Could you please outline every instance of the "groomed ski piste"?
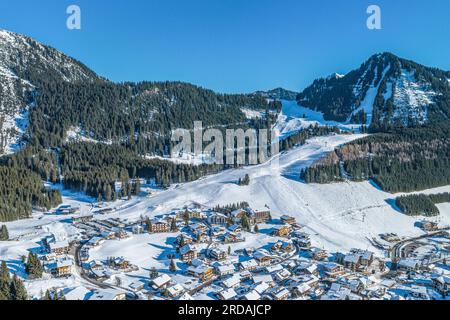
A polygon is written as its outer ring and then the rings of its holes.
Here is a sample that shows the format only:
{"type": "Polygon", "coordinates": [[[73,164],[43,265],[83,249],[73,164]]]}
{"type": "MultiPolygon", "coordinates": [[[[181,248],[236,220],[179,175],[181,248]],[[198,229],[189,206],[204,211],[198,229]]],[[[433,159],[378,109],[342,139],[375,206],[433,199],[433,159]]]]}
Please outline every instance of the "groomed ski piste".
{"type": "MultiPolygon", "coordinates": [[[[142,194],[129,200],[120,200],[106,205],[114,209],[111,213],[95,218],[102,219],[118,218],[130,222],[137,221],[142,217],[152,217],[167,214],[193,204],[207,208],[245,201],[256,210],[270,209],[273,218],[277,219],[283,215],[292,215],[311,237],[312,245],[333,252],[339,251],[346,252],[353,248],[371,250],[381,257],[385,254],[370,240],[384,233],[395,233],[400,237],[414,237],[425,233],[414,224],[422,218],[405,216],[395,206],[395,198],[400,194],[390,194],[381,190],[372,182],[345,182],[322,185],[302,183],[299,178],[300,171],[339,146],[365,136],[361,134],[350,133],[309,139],[306,144],[280,154],[260,165],[227,170],[196,181],[172,186],[168,189],[144,188],[142,194]],[[250,178],[250,185],[240,187],[236,182],[247,174],[250,178]]],[[[0,247],[0,257],[7,261],[9,269],[26,279],[22,259],[29,251],[37,250],[41,245],[40,241],[45,235],[52,234],[59,240],[80,240],[80,231],[72,225],[70,216],[47,215],[35,212],[31,219],[6,223],[12,241],[2,243],[0,247]]],[[[122,256],[140,269],[121,278],[123,288],[138,279],[148,278],[150,268],[167,269],[170,262],[165,256],[170,252],[176,235],[171,233],[155,234],[146,233],[119,240],[108,241],[90,251],[90,260],[104,260],[110,257],[122,256]]],[[[77,271],[71,277],[64,279],[47,278],[42,280],[26,281],[26,286],[31,296],[38,296],[48,288],[77,288],[77,299],[92,288],[92,284],[83,279],[77,271]]],[[[283,133],[316,123],[325,124],[319,113],[312,111],[307,116],[307,120],[299,117],[308,110],[295,109],[292,102],[285,102],[281,119],[285,122],[277,124],[283,133]],[[286,122],[295,121],[298,126],[287,129],[286,122]]],[[[82,215],[94,212],[95,199],[63,189],[63,203],[79,207],[82,215]]],[[[232,245],[235,251],[249,246],[257,248],[274,240],[266,234],[263,225],[260,233],[246,236],[246,242],[232,245]]],[[[450,203],[437,205],[440,211],[439,224],[450,225],[450,203]]],[[[450,185],[419,192],[424,193],[450,192],[450,185]]],[[[209,295],[200,293],[195,299],[207,299],[209,295]]],[[[183,282],[182,275],[178,281],[183,282]]]]}

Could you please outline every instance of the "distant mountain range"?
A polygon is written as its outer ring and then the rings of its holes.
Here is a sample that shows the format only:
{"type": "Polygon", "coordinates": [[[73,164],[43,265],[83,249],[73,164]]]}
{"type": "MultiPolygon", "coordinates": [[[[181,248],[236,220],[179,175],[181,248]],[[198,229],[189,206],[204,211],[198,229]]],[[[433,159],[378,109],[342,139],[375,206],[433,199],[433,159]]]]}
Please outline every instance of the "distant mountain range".
{"type": "MultiPolygon", "coordinates": [[[[279,88],[268,91],[259,91],[253,94],[231,95],[221,94],[189,84],[178,82],[150,82],[115,84],[101,77],[81,63],[28,37],[0,29],[0,154],[13,152],[22,142],[33,141],[45,147],[62,145],[69,133],[75,132],[100,141],[123,141],[132,139],[152,141],[146,149],[163,149],[164,140],[154,142],[179,127],[191,128],[194,120],[201,120],[208,126],[218,126],[248,123],[244,109],[265,110],[272,107],[266,100],[297,100],[300,105],[323,113],[326,120],[365,124],[382,131],[392,127],[430,124],[449,120],[450,112],[450,72],[424,66],[388,53],[373,55],[357,69],[343,75],[336,74],[316,80],[308,87],[299,93],[279,88]]],[[[251,126],[261,126],[252,122],[251,126]]]]}

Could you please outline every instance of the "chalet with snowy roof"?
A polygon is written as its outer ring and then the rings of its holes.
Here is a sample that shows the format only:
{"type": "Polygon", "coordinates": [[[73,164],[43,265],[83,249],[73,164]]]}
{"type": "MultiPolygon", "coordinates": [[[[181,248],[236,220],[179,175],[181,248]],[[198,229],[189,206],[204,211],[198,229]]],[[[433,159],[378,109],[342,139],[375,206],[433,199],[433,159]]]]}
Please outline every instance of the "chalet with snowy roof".
{"type": "Polygon", "coordinates": [[[189,227],[192,233],[195,234],[207,232],[208,228],[205,224],[201,223],[192,223],[194,224],[190,224],[189,227]]]}
{"type": "Polygon", "coordinates": [[[78,207],[73,207],[70,205],[62,205],[56,210],[56,214],[63,215],[69,215],[76,214],[80,213],[80,208],[78,207]]]}
{"type": "Polygon", "coordinates": [[[240,262],[239,265],[240,269],[245,270],[253,271],[254,270],[258,268],[258,263],[255,259],[251,259],[249,260],[240,262]]]}
{"type": "Polygon", "coordinates": [[[166,288],[171,281],[171,277],[170,276],[166,274],[162,274],[156,278],[151,280],[151,287],[156,290],[160,290],[161,289],[166,288]]]}
{"type": "Polygon", "coordinates": [[[224,276],[233,274],[235,271],[235,267],[232,265],[219,265],[215,267],[216,273],[220,276],[224,276]]]}
{"type": "Polygon", "coordinates": [[[232,217],[233,221],[238,222],[240,222],[242,218],[247,216],[247,214],[246,210],[242,209],[238,209],[236,210],[235,210],[230,213],[230,217],[232,217]]]}
{"type": "Polygon", "coordinates": [[[261,249],[256,251],[255,251],[253,255],[254,259],[257,261],[260,266],[266,266],[272,264],[272,262],[274,259],[272,255],[266,250],[265,249],[261,249]]]}
{"type": "Polygon", "coordinates": [[[420,228],[425,231],[427,232],[431,232],[439,230],[439,228],[438,223],[430,221],[423,221],[419,223],[420,228]]]}
{"type": "Polygon", "coordinates": [[[175,285],[168,288],[167,289],[167,290],[169,297],[174,298],[180,297],[185,291],[185,288],[180,284],[175,284],[175,285]]]}
{"type": "Polygon", "coordinates": [[[318,275],[319,271],[316,263],[305,262],[301,262],[297,264],[298,265],[294,268],[294,272],[297,274],[307,274],[318,275]]]}
{"type": "Polygon", "coordinates": [[[94,291],[94,294],[88,299],[91,300],[102,300],[111,301],[122,300],[126,300],[126,293],[124,292],[118,292],[117,290],[111,289],[101,289],[103,290],[98,290],[94,291]]]}
{"type": "Polygon", "coordinates": [[[280,219],[283,224],[287,224],[292,225],[296,224],[296,219],[294,217],[286,215],[284,215],[280,217],[280,219]]]}
{"type": "Polygon", "coordinates": [[[270,294],[274,300],[279,301],[286,300],[288,299],[290,295],[289,291],[285,288],[284,287],[281,287],[277,288],[273,288],[270,292],[270,294]]]}
{"type": "Polygon", "coordinates": [[[197,257],[197,252],[188,244],[180,248],[180,252],[181,260],[186,263],[189,263],[197,257]]]}
{"type": "Polygon", "coordinates": [[[236,275],[231,276],[231,277],[226,279],[222,281],[222,285],[226,288],[233,288],[237,287],[240,283],[241,281],[240,276],[236,274],[236,275]]]}
{"type": "Polygon", "coordinates": [[[165,233],[170,231],[170,226],[166,221],[162,220],[157,220],[155,219],[151,221],[150,229],[148,231],[151,233],[165,233]]]}
{"type": "Polygon", "coordinates": [[[224,251],[217,248],[213,248],[208,250],[208,255],[211,259],[220,261],[221,260],[225,260],[227,257],[227,252],[224,251]]]}
{"type": "Polygon", "coordinates": [[[308,284],[304,283],[298,283],[292,287],[292,291],[298,296],[301,297],[308,296],[312,289],[308,284]]]}
{"type": "Polygon", "coordinates": [[[252,224],[266,223],[267,222],[271,220],[271,214],[269,210],[254,210],[250,208],[247,208],[246,210],[252,224]]]}
{"type": "Polygon", "coordinates": [[[345,270],[342,265],[333,262],[329,262],[321,265],[322,268],[327,276],[333,278],[337,277],[341,275],[345,274],[345,270]]]}
{"type": "Polygon", "coordinates": [[[133,281],[127,286],[134,292],[138,292],[144,289],[145,285],[142,281],[133,281]]]}
{"type": "Polygon", "coordinates": [[[317,248],[310,248],[311,256],[314,260],[320,261],[326,259],[328,256],[328,252],[325,250],[317,248]]]}
{"type": "Polygon", "coordinates": [[[234,224],[229,227],[228,228],[228,229],[230,232],[239,233],[243,230],[242,229],[238,224],[234,224]]]}
{"type": "Polygon", "coordinates": [[[72,219],[72,224],[86,223],[92,221],[94,217],[93,215],[82,215],[84,216],[74,217],[72,219]]]}
{"type": "Polygon", "coordinates": [[[430,300],[430,298],[426,287],[413,285],[409,289],[409,296],[416,299],[426,300],[430,300]]]}
{"type": "Polygon", "coordinates": [[[245,241],[241,234],[236,233],[232,232],[227,232],[223,237],[223,242],[226,243],[234,243],[241,242],[245,241]]]}
{"type": "Polygon", "coordinates": [[[123,270],[127,269],[130,267],[130,263],[123,257],[116,257],[111,260],[112,266],[112,267],[116,269],[123,270]]]}
{"type": "Polygon", "coordinates": [[[443,297],[447,297],[449,293],[450,287],[450,277],[448,276],[438,276],[440,277],[436,277],[432,278],[433,288],[443,296],[443,297]]]}
{"type": "MultiPolygon", "coordinates": [[[[257,293],[261,295],[269,289],[270,289],[271,286],[267,283],[263,281],[260,282],[254,285],[253,290],[257,292],[257,293]]],[[[273,281],[271,280],[270,280],[271,282],[273,281]]]]}
{"type": "Polygon", "coordinates": [[[45,269],[55,277],[62,277],[69,276],[71,273],[74,262],[73,261],[70,257],[66,256],[64,257],[59,257],[57,258],[53,261],[45,265],[45,269]]]}
{"type": "Polygon", "coordinates": [[[92,247],[96,247],[99,246],[105,242],[105,241],[106,240],[101,237],[92,237],[86,244],[86,246],[92,247]]]}
{"type": "Polygon", "coordinates": [[[104,266],[101,262],[97,260],[94,260],[89,263],[89,268],[92,270],[99,270],[104,268],[104,266]]]}
{"type": "Polygon", "coordinates": [[[63,240],[65,241],[61,241],[52,243],[49,244],[49,248],[50,252],[55,254],[58,255],[68,254],[70,249],[70,246],[67,240],[63,240]]]}
{"type": "Polygon", "coordinates": [[[182,233],[177,236],[176,241],[177,244],[180,245],[192,244],[194,241],[194,240],[189,234],[185,233],[182,233]]]}
{"type": "Polygon", "coordinates": [[[292,231],[292,227],[289,225],[282,225],[278,226],[275,226],[273,232],[272,232],[274,236],[283,237],[287,237],[292,231]]]}
{"type": "Polygon", "coordinates": [[[203,217],[201,210],[181,210],[176,213],[176,216],[178,220],[183,220],[187,217],[189,220],[194,219],[202,219],[203,217]]]}
{"type": "Polygon", "coordinates": [[[221,291],[217,293],[217,297],[221,300],[232,300],[236,298],[237,294],[233,288],[229,288],[221,291]]]}
{"type": "Polygon", "coordinates": [[[288,279],[291,275],[291,274],[288,270],[283,268],[283,269],[279,271],[274,274],[276,281],[280,282],[285,280],[288,279]]]}
{"type": "Polygon", "coordinates": [[[252,301],[256,301],[261,299],[261,298],[260,294],[256,291],[254,290],[252,290],[246,294],[242,297],[243,300],[252,301]]]}
{"type": "Polygon", "coordinates": [[[213,268],[208,266],[203,265],[198,267],[190,266],[188,269],[188,274],[189,274],[205,282],[211,280],[214,276],[214,270],[213,268]]]}
{"type": "Polygon", "coordinates": [[[271,248],[272,251],[280,251],[286,253],[293,251],[295,248],[292,242],[280,241],[276,242],[271,248]]]}
{"type": "Polygon", "coordinates": [[[274,285],[274,280],[271,274],[259,274],[254,276],[253,277],[253,281],[255,285],[257,285],[261,283],[264,283],[271,287],[274,285]]]}
{"type": "Polygon", "coordinates": [[[410,272],[419,270],[420,266],[420,262],[417,260],[411,258],[407,258],[405,259],[401,259],[401,260],[397,262],[397,268],[402,271],[410,272]]]}

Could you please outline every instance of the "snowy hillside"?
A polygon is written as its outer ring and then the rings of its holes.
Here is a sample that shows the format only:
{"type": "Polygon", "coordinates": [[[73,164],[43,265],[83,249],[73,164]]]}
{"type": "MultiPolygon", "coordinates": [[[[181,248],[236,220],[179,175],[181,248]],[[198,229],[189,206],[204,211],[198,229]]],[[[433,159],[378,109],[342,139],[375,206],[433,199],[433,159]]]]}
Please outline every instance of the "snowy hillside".
{"type": "Polygon", "coordinates": [[[97,77],[93,73],[76,61],[53,49],[43,45],[27,37],[11,32],[0,29],[0,155],[15,152],[20,146],[20,139],[28,124],[27,111],[34,106],[34,97],[36,86],[35,80],[41,77],[54,76],[69,82],[90,80],[97,77]]]}
{"type": "Polygon", "coordinates": [[[326,120],[335,120],[347,123],[364,123],[368,125],[375,123],[413,125],[428,123],[430,119],[429,112],[432,104],[437,115],[442,118],[448,111],[445,104],[440,104],[439,97],[446,97],[448,93],[448,88],[446,72],[437,69],[425,67],[414,62],[399,58],[389,52],[372,56],[358,69],[352,71],[343,76],[332,76],[314,81],[312,85],[299,94],[298,103],[302,105],[323,113],[326,120]]]}

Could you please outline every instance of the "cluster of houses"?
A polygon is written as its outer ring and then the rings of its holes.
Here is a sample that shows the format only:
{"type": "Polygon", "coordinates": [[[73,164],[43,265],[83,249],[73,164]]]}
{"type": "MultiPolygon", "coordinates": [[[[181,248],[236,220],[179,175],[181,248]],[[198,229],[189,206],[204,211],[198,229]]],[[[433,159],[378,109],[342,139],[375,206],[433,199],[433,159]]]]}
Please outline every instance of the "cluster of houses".
{"type": "Polygon", "coordinates": [[[70,247],[70,243],[66,240],[60,241],[56,241],[55,237],[52,235],[42,239],[43,251],[44,254],[42,258],[43,262],[44,271],[45,271],[55,277],[66,277],[71,275],[74,264],[74,259],[69,255],[70,247]]]}
{"type": "MultiPolygon", "coordinates": [[[[334,299],[351,300],[374,299],[427,299],[434,295],[448,296],[450,276],[450,267],[444,259],[425,265],[413,257],[405,257],[394,263],[382,259],[369,250],[352,249],[348,252],[329,252],[313,245],[309,234],[296,221],[295,217],[284,215],[273,221],[269,210],[256,211],[250,208],[242,208],[230,211],[195,208],[186,208],[150,219],[144,218],[128,223],[117,218],[95,219],[93,215],[85,215],[73,218],[73,225],[83,230],[83,239],[80,246],[79,255],[84,271],[96,281],[104,281],[118,274],[139,270],[123,257],[111,257],[104,261],[89,260],[89,251],[109,240],[126,238],[144,233],[160,234],[167,233],[173,238],[174,253],[168,259],[177,261],[176,272],[172,270],[160,270],[157,276],[148,278],[148,283],[138,282],[129,284],[129,289],[135,292],[148,292],[148,297],[155,297],[186,300],[202,297],[202,294],[222,300],[243,300],[334,299]],[[264,226],[265,244],[255,248],[246,244],[246,237],[255,237],[258,233],[256,226],[264,226]],[[190,281],[186,282],[180,281],[180,276],[190,281]]],[[[67,241],[57,241],[51,236],[42,241],[46,250],[44,268],[55,277],[63,277],[71,274],[74,262],[69,254],[71,247],[67,241]]],[[[394,243],[401,241],[395,233],[379,235],[384,241],[394,243]]],[[[432,231],[432,225],[423,228],[432,231]]]]}

